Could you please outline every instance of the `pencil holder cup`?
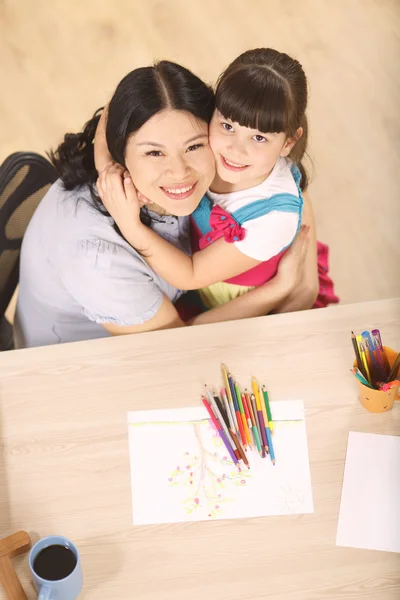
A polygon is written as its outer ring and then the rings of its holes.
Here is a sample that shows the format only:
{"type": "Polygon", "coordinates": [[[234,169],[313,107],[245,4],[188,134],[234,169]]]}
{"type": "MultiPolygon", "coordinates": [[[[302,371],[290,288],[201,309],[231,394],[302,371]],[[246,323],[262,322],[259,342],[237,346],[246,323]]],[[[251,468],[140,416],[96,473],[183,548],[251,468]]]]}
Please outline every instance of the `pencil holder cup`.
{"type": "MultiPolygon", "coordinates": [[[[370,388],[358,381],[360,402],[364,408],[370,412],[377,413],[381,413],[386,412],[392,409],[395,401],[400,400],[399,391],[399,387],[395,386],[385,391],[373,389],[370,388]]],[[[391,368],[398,354],[399,353],[388,347],[384,347],[385,352],[391,368]]],[[[354,367],[357,367],[357,362],[354,360],[354,367]]]]}

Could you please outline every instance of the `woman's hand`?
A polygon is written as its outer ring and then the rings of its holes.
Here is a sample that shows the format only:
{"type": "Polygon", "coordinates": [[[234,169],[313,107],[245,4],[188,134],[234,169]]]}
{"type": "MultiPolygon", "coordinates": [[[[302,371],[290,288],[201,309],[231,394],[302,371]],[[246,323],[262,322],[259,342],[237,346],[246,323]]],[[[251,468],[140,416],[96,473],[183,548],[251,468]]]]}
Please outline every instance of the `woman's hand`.
{"type": "Polygon", "coordinates": [[[136,227],[140,225],[140,207],[144,202],[139,200],[139,196],[128,172],[121,165],[111,162],[101,171],[97,180],[97,189],[100,197],[105,207],[112,217],[125,237],[127,237],[126,232],[132,233],[136,227]]]}
{"type": "Polygon", "coordinates": [[[305,261],[306,259],[309,242],[308,234],[310,229],[309,225],[302,225],[294,241],[279,262],[277,274],[275,278],[284,291],[286,291],[288,295],[300,284],[304,276],[305,261]]]}

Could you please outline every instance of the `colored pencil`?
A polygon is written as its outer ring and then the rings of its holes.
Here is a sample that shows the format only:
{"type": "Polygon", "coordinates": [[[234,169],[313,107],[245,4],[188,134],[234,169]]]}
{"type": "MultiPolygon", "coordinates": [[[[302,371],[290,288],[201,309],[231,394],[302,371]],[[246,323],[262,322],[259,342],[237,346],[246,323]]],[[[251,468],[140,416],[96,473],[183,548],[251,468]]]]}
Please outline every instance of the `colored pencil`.
{"type": "Polygon", "coordinates": [[[228,417],[229,422],[229,426],[231,430],[235,430],[235,425],[233,420],[232,413],[230,408],[228,399],[227,397],[225,388],[222,388],[220,393],[223,400],[228,417]]]}
{"type": "Polygon", "coordinates": [[[207,394],[209,398],[209,403],[217,420],[218,420],[238,460],[240,457],[230,433],[227,427],[219,410],[219,408],[210,390],[209,391],[205,385],[207,394]]]}
{"type": "MultiPolygon", "coordinates": [[[[257,414],[261,435],[262,444],[264,447],[267,452],[268,446],[268,444],[266,436],[265,425],[262,409],[258,392],[258,388],[257,383],[253,388],[257,393],[258,394],[254,394],[257,412],[257,414]]],[[[255,381],[254,378],[253,381],[255,381]]]]}
{"type": "Polygon", "coordinates": [[[248,460],[240,443],[237,436],[236,435],[233,431],[231,431],[231,435],[236,445],[236,447],[238,450],[240,456],[243,461],[248,468],[250,469],[250,466],[248,460]]]}
{"type": "Polygon", "coordinates": [[[274,451],[272,440],[272,437],[270,428],[267,425],[266,430],[266,434],[269,450],[270,457],[273,464],[274,466],[276,462],[274,451]]]}
{"type": "Polygon", "coordinates": [[[251,401],[256,427],[260,444],[262,451],[262,456],[265,457],[265,448],[263,444],[262,439],[261,429],[258,417],[257,407],[256,406],[256,402],[254,394],[252,394],[251,397],[251,401]]]}
{"type": "Polygon", "coordinates": [[[234,404],[239,433],[241,441],[245,448],[247,444],[246,439],[243,427],[243,422],[241,416],[238,402],[234,386],[233,380],[230,374],[228,374],[228,378],[230,389],[234,404]]]}
{"type": "Polygon", "coordinates": [[[367,381],[360,371],[355,367],[352,368],[351,371],[360,382],[367,387],[373,389],[371,384],[367,381]]]}
{"type": "Polygon", "coordinates": [[[213,413],[210,405],[204,396],[202,396],[202,401],[208,412],[210,416],[211,420],[214,425],[224,444],[235,465],[240,469],[239,461],[234,452],[220,424],[213,413]]]}
{"type": "Polygon", "coordinates": [[[236,434],[233,419],[232,413],[230,408],[228,399],[227,398],[226,391],[223,387],[221,390],[221,396],[224,402],[227,407],[229,420],[230,422],[229,431],[239,455],[246,465],[250,468],[248,462],[241,445],[236,434]]]}
{"type": "Polygon", "coordinates": [[[366,378],[371,385],[372,381],[370,373],[367,362],[362,336],[358,335],[357,334],[356,339],[360,354],[363,366],[363,370],[365,373],[366,378]]]}
{"type": "Polygon", "coordinates": [[[227,427],[229,427],[229,421],[227,413],[224,405],[220,398],[213,391],[213,396],[216,403],[222,416],[227,427]]]}
{"type": "Polygon", "coordinates": [[[252,427],[252,431],[254,439],[255,444],[259,453],[261,454],[262,452],[261,440],[260,440],[253,411],[253,408],[250,397],[246,389],[245,392],[245,396],[251,421],[252,427]]]}
{"type": "Polygon", "coordinates": [[[251,447],[251,438],[249,430],[242,400],[242,395],[238,385],[236,381],[235,384],[235,391],[238,402],[240,412],[242,420],[243,426],[244,431],[247,444],[251,447]]]}
{"type": "Polygon", "coordinates": [[[262,392],[265,404],[267,414],[268,424],[272,433],[273,433],[274,427],[271,410],[270,408],[269,397],[268,392],[265,385],[263,385],[262,390],[262,392]]]}
{"type": "Polygon", "coordinates": [[[387,382],[390,383],[392,379],[394,379],[397,375],[398,370],[400,365],[400,353],[399,353],[396,358],[394,363],[387,378],[387,382]]]}
{"type": "Polygon", "coordinates": [[[371,332],[375,345],[379,350],[381,356],[385,371],[386,375],[388,376],[390,372],[390,367],[389,363],[388,358],[384,349],[381,336],[380,331],[379,329],[373,329],[371,332]]]}
{"type": "Polygon", "coordinates": [[[260,396],[260,392],[257,380],[252,376],[252,385],[256,402],[257,412],[258,417],[260,424],[261,433],[263,445],[268,453],[268,444],[266,436],[265,428],[268,421],[264,401],[263,403],[260,396]]]}
{"type": "Polygon", "coordinates": [[[225,389],[230,408],[232,413],[235,426],[235,431],[239,436],[239,431],[237,419],[236,414],[234,407],[234,404],[231,392],[230,385],[228,378],[228,373],[226,369],[225,365],[222,364],[221,367],[223,377],[225,385],[225,389]]]}
{"type": "MultiPolygon", "coordinates": [[[[265,426],[267,429],[269,423],[268,418],[266,407],[261,389],[259,387],[259,394],[260,404],[263,416],[265,426]]],[[[266,436],[267,442],[267,446],[268,444],[268,440],[266,436]]]]}
{"type": "Polygon", "coordinates": [[[252,428],[252,424],[247,398],[245,393],[243,393],[242,396],[242,402],[246,418],[247,424],[250,431],[252,428]]]}
{"type": "Polygon", "coordinates": [[[242,395],[242,404],[244,409],[245,417],[246,427],[248,434],[248,441],[250,449],[252,449],[252,443],[253,441],[251,433],[252,431],[252,426],[250,417],[246,401],[245,395],[243,393],[242,395]]]}
{"type": "Polygon", "coordinates": [[[357,364],[359,369],[361,373],[365,376],[364,371],[364,367],[361,358],[355,334],[352,330],[351,334],[351,338],[355,355],[357,364]]]}

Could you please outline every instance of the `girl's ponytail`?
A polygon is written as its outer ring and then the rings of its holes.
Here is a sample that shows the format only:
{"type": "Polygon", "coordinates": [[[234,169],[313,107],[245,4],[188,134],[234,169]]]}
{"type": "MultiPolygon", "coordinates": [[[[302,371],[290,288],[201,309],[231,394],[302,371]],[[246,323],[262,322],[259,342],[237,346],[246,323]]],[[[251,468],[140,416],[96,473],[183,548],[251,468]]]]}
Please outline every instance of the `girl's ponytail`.
{"type": "Polygon", "coordinates": [[[55,167],[66,191],[88,184],[90,186],[96,182],[98,175],[95,167],[94,158],[94,148],[93,143],[96,130],[103,108],[97,110],[93,116],[85,125],[81,133],[73,134],[69,133],[64,136],[64,140],[55,151],[51,151],[48,155],[52,163],[55,167]]]}
{"type": "Polygon", "coordinates": [[[288,157],[297,165],[301,174],[301,179],[300,186],[303,192],[307,189],[309,182],[309,178],[305,167],[302,161],[306,153],[307,146],[308,140],[308,125],[307,116],[304,114],[300,122],[300,126],[303,130],[303,134],[293,147],[288,157]]]}

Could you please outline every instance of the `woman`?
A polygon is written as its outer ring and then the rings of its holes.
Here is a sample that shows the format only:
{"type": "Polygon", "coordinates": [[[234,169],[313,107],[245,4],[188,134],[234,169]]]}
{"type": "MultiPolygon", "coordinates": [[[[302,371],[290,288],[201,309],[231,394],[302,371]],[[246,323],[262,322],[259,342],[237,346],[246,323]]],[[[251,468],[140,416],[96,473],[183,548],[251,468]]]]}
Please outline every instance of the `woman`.
{"type": "MultiPolygon", "coordinates": [[[[182,293],[157,276],[147,265],[142,256],[124,240],[97,196],[93,141],[100,116],[96,114],[80,134],[68,134],[51,158],[61,176],[42,200],[31,221],[25,235],[21,252],[20,289],[16,317],[16,347],[44,345],[160,329],[184,325],[174,305],[182,293]]],[[[107,127],[107,143],[113,159],[128,168],[137,187],[154,201],[149,208],[141,208],[141,219],[161,235],[189,253],[188,216],[196,207],[213,179],[215,172],[214,159],[208,144],[208,127],[214,108],[213,91],[188,70],[174,63],[162,61],[154,66],[134,70],[121,81],[110,103],[107,127]],[[160,147],[167,150],[170,158],[166,169],[161,173],[152,160],[160,147]]],[[[305,229],[283,263],[276,278],[268,284],[249,293],[244,301],[239,297],[227,305],[202,314],[191,321],[195,324],[262,315],[280,306],[304,278],[302,268],[307,248],[305,229]]]]}

